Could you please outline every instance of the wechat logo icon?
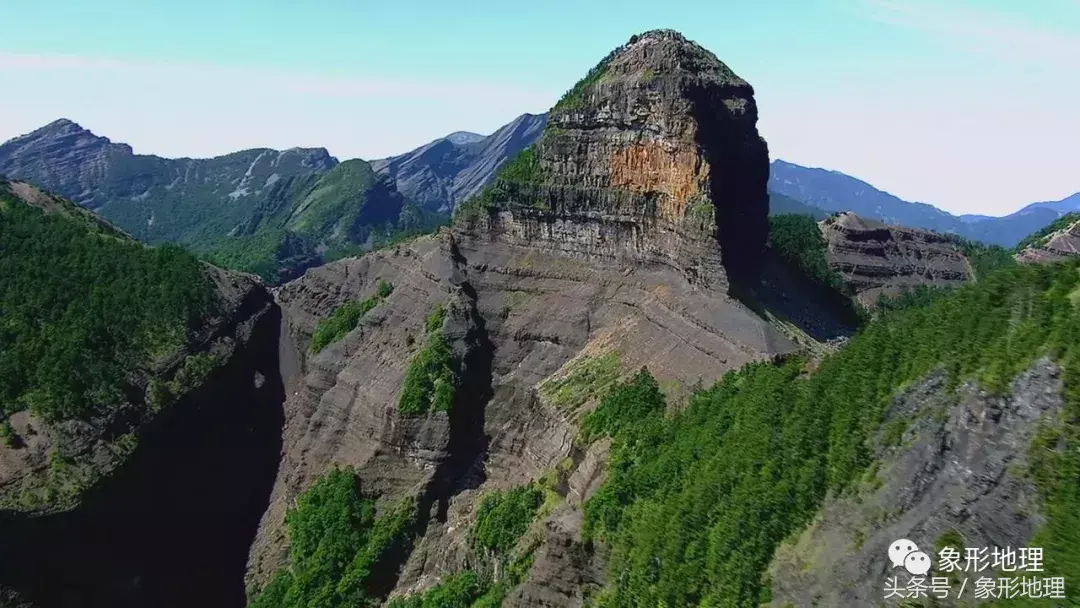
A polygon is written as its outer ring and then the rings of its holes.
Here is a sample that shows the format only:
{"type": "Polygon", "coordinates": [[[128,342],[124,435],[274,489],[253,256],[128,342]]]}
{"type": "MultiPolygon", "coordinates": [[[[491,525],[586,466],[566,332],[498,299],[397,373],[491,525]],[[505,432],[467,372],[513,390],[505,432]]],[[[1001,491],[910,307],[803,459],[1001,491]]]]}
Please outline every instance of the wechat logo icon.
{"type": "Polygon", "coordinates": [[[888,549],[889,558],[893,568],[904,567],[911,575],[924,575],[929,572],[931,565],[930,557],[925,553],[920,551],[915,543],[907,539],[900,539],[893,542],[888,549]]]}

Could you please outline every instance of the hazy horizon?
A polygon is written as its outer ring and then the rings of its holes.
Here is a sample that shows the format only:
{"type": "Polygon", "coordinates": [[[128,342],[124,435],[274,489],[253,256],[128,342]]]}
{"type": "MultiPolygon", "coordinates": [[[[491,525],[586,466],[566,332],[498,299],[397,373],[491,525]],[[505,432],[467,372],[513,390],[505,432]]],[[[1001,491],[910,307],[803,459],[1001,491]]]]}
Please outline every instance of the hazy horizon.
{"type": "Polygon", "coordinates": [[[0,97],[0,141],[22,135],[62,117],[142,153],[170,157],[212,157],[247,148],[326,147],[337,159],[392,157],[459,130],[487,134],[523,113],[542,114],[607,52],[640,31],[670,26],[703,45],[754,86],[760,113],[759,130],[769,144],[771,158],[848,173],[905,200],[925,202],[955,214],[1007,215],[1033,202],[1060,200],[1080,190],[1072,150],[1080,130],[1080,83],[1065,77],[1080,67],[1080,1],[1051,0],[1036,6],[1015,6],[1003,0],[952,2],[946,9],[928,0],[813,0],[795,5],[774,0],[744,6],[722,6],[682,0],[660,7],[641,2],[570,3],[565,0],[509,8],[486,1],[458,7],[424,2],[406,12],[390,5],[360,7],[338,0],[296,6],[282,2],[185,3],[183,9],[112,0],[90,7],[68,0],[45,3],[6,3],[5,10],[19,24],[0,43],[0,73],[18,94],[0,97]],[[415,21],[412,9],[423,10],[431,19],[415,21]],[[58,9],[71,18],[56,21],[58,9]]]}

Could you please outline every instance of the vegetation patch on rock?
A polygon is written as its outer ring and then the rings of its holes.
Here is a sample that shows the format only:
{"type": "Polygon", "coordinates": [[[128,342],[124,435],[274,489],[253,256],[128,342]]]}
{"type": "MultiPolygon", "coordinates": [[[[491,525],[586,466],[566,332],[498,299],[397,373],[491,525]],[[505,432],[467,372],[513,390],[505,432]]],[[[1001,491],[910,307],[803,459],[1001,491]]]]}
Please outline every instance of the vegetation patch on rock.
{"type": "Polygon", "coordinates": [[[610,352],[602,355],[584,357],[569,364],[562,373],[541,383],[538,389],[542,397],[561,408],[573,411],[590,400],[602,396],[612,388],[621,376],[621,358],[617,352],[610,352]]]}
{"type": "Polygon", "coordinates": [[[449,342],[443,332],[443,325],[446,313],[445,307],[441,304],[425,319],[426,343],[417,354],[413,356],[406,374],[401,395],[399,400],[398,411],[404,416],[422,416],[432,412],[449,412],[452,407],[458,380],[454,367],[454,361],[449,342]]]}
{"type": "Polygon", "coordinates": [[[290,565],[278,572],[267,586],[251,604],[251,608],[350,608],[381,605],[381,597],[373,590],[375,573],[385,560],[407,543],[409,530],[415,518],[413,501],[406,499],[377,513],[374,500],[361,495],[355,473],[349,469],[335,469],[326,474],[298,499],[297,505],[286,517],[290,543],[290,565]]]}
{"type": "Polygon", "coordinates": [[[511,589],[523,581],[532,563],[534,546],[522,548],[518,547],[522,537],[535,520],[544,501],[544,492],[536,483],[504,491],[495,491],[485,495],[478,508],[470,536],[479,561],[476,568],[455,574],[423,593],[395,599],[390,602],[389,608],[494,608],[501,606],[511,589]]]}
{"type": "Polygon", "coordinates": [[[1056,232],[1067,229],[1073,224],[1080,221],[1080,213],[1067,213],[1047,226],[1031,234],[1019,242],[1013,249],[1014,252],[1019,252],[1030,247],[1039,247],[1045,244],[1049,236],[1056,232]]]}
{"type": "MultiPolygon", "coordinates": [[[[611,61],[626,48],[625,44],[613,50],[591,69],[568,91],[563,95],[553,108],[552,111],[580,108],[585,105],[588,93],[603,77],[611,61]]],[[[637,42],[636,35],[630,42],[637,42]]]]}
{"type": "Polygon", "coordinates": [[[809,279],[815,283],[841,293],[847,293],[843,278],[829,263],[827,253],[827,243],[813,217],[799,214],[787,214],[770,216],[769,246],[777,253],[782,260],[800,271],[809,279]]]}
{"type": "Polygon", "coordinates": [[[498,603],[487,602],[483,603],[479,601],[484,596],[486,587],[485,582],[476,572],[469,570],[450,577],[423,593],[395,599],[388,604],[388,608],[465,608],[496,607],[498,603]]]}
{"type": "Polygon", "coordinates": [[[474,222],[500,205],[508,203],[540,210],[550,210],[550,205],[543,198],[536,196],[535,188],[544,182],[545,175],[540,163],[535,146],[530,146],[520,152],[505,163],[496,174],[491,183],[475,195],[460,204],[455,211],[455,221],[467,223],[474,222]]]}
{"type": "Polygon", "coordinates": [[[492,492],[485,496],[478,509],[472,536],[476,550],[483,555],[500,554],[508,554],[532,523],[537,512],[544,500],[544,492],[538,488],[530,485],[520,487],[504,492],[492,492]]]}
{"type": "Polygon", "coordinates": [[[319,322],[312,336],[312,351],[316,354],[330,344],[339,340],[357,327],[361,319],[369,312],[385,300],[393,292],[393,286],[388,282],[379,280],[375,294],[363,300],[348,302],[338,308],[327,318],[319,322]]]}

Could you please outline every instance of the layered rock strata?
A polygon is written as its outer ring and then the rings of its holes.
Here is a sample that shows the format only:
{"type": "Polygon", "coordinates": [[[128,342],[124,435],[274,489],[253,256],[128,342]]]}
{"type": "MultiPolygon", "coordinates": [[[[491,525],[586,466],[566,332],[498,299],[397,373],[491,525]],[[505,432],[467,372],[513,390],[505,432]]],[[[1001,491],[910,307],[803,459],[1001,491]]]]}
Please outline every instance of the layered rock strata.
{"type": "Polygon", "coordinates": [[[501,239],[561,253],[669,265],[701,285],[726,286],[729,272],[751,272],[756,266],[767,235],[768,151],[756,130],[757,111],[752,88],[707,50],[671,31],[656,31],[637,36],[603,60],[550,111],[547,129],[532,150],[504,180],[504,188],[491,191],[480,229],[501,239]]]}
{"type": "Polygon", "coordinates": [[[974,278],[970,264],[956,238],[925,230],[889,225],[846,212],[826,219],[819,223],[828,248],[827,255],[831,266],[843,275],[844,280],[864,306],[873,307],[882,295],[895,295],[905,290],[921,285],[956,287],[974,278]]]}

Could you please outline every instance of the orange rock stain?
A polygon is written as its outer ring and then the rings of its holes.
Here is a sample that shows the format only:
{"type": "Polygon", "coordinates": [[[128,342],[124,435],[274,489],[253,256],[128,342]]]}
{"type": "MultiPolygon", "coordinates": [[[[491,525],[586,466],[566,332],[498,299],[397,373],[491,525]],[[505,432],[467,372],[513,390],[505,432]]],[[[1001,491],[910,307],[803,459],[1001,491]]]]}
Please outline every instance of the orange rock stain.
{"type": "Polygon", "coordinates": [[[662,198],[660,213],[663,217],[682,218],[688,200],[702,191],[708,177],[709,170],[707,162],[700,156],[694,147],[679,146],[666,142],[649,142],[630,145],[613,153],[611,164],[611,187],[638,192],[658,192],[668,195],[662,198]]]}

